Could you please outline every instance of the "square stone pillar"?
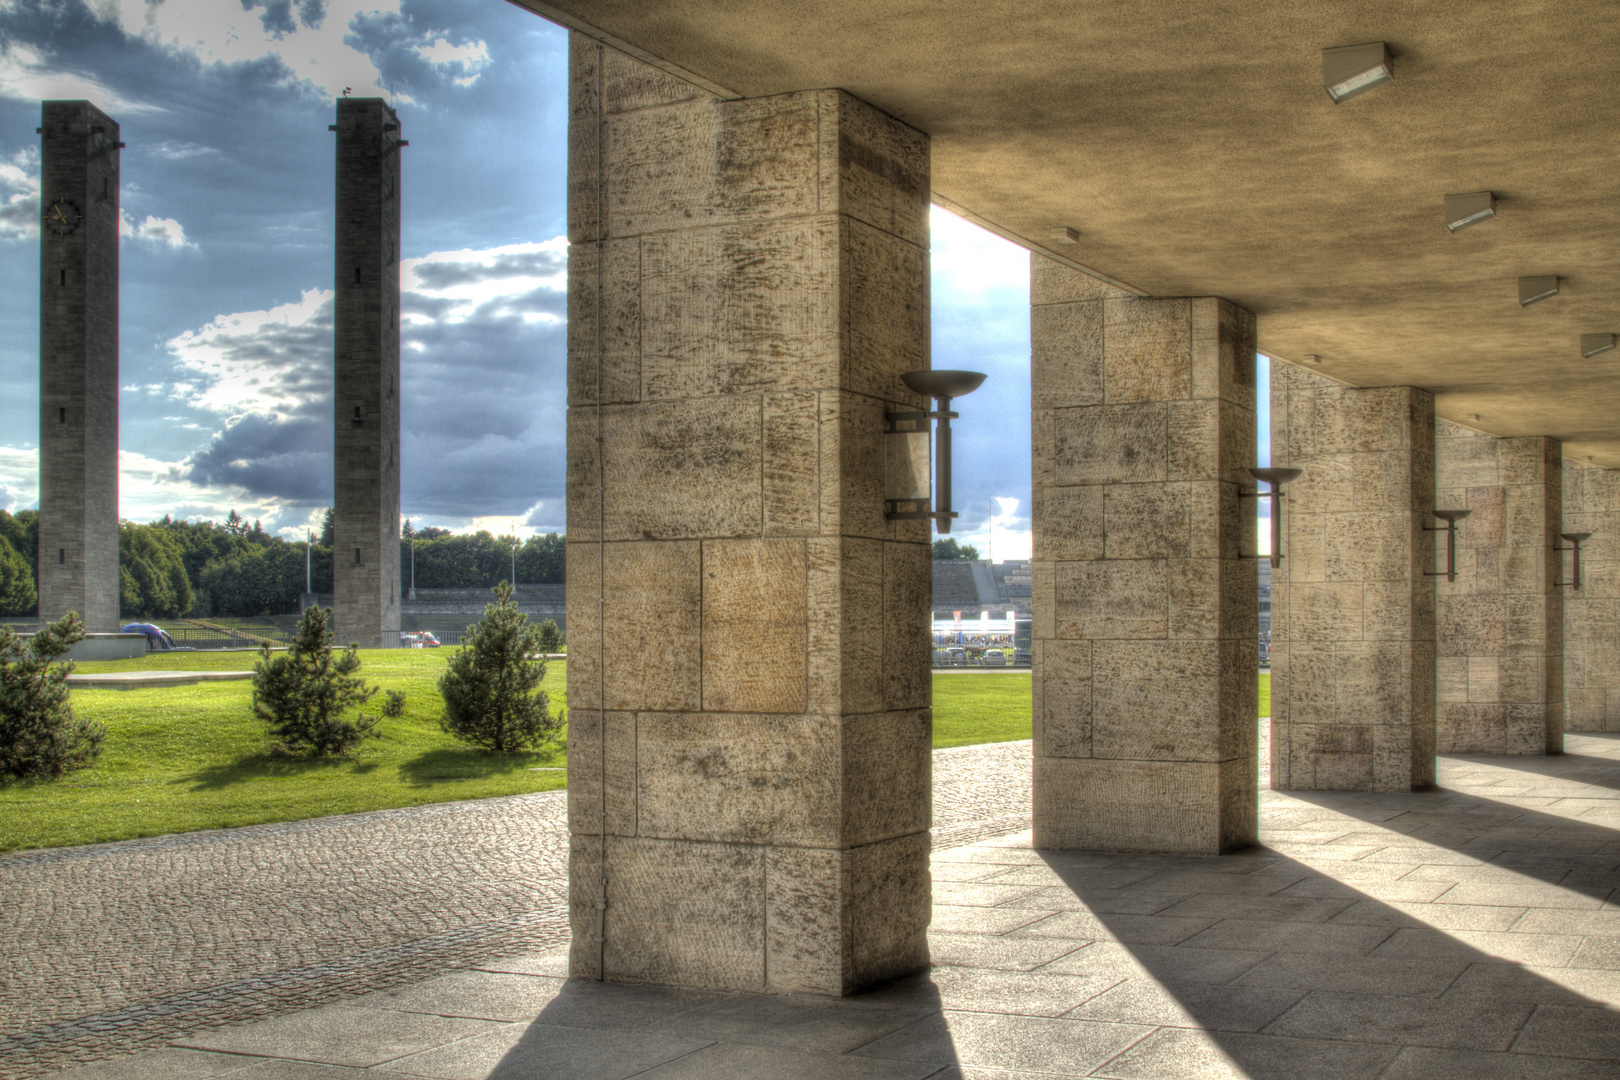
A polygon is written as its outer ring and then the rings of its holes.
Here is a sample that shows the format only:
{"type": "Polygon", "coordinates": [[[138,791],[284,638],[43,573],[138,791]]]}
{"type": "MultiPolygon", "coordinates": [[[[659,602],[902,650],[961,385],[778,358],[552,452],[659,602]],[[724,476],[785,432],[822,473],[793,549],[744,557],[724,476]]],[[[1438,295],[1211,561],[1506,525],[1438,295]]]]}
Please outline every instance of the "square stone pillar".
{"type": "Polygon", "coordinates": [[[50,621],[76,610],[90,632],[116,631],[120,613],[118,548],[119,308],[120,126],[88,101],[42,101],[40,272],[40,355],[39,512],[36,574],[39,618],[50,621]]]}
{"type": "Polygon", "coordinates": [[[335,284],[335,354],[334,633],[339,643],[355,642],[366,648],[398,647],[400,623],[400,288],[399,281],[401,132],[397,115],[381,98],[356,98],[337,101],[335,284]]]}
{"type": "Polygon", "coordinates": [[[1435,772],[1435,587],[1434,534],[1423,527],[1434,523],[1434,415],[1432,394],[1414,387],[1351,388],[1283,361],[1271,361],[1271,440],[1273,464],[1306,470],[1281,499],[1283,564],[1273,572],[1271,753],[1273,788],[1300,790],[1406,791],[1433,785],[1435,772]]]}
{"type": "MultiPolygon", "coordinates": [[[[1562,446],[1559,440],[1543,437],[1494,438],[1439,419],[1436,425],[1436,507],[1472,511],[1457,525],[1455,582],[1437,576],[1437,749],[1438,753],[1515,754],[1560,753],[1563,745],[1563,600],[1555,544],[1561,545],[1562,446]]],[[[1446,534],[1435,534],[1436,570],[1444,570],[1446,534]]]]}
{"type": "Polygon", "coordinates": [[[1258,584],[1253,549],[1255,501],[1238,497],[1255,486],[1246,469],[1255,463],[1255,318],[1249,311],[1219,298],[1146,299],[1130,296],[1041,255],[1031,256],[1033,453],[1034,833],[1036,847],[1217,853],[1253,843],[1257,835],[1257,746],[1258,584]]]}
{"type": "Polygon", "coordinates": [[[927,137],[836,89],[726,102],[578,34],[571,41],[569,216],[569,803],[574,976],[685,986],[838,995],[928,964],[930,788],[930,537],[928,523],[885,521],[885,411],[921,408],[898,375],[929,366],[928,252],[929,156],[927,137]],[[605,942],[596,939],[599,895],[605,895],[605,942]]]}
{"type": "MultiPolygon", "coordinates": [[[[1566,730],[1577,731],[1620,731],[1620,472],[1565,459],[1562,469],[1563,532],[1589,532],[1593,535],[1582,546],[1582,586],[1578,591],[1567,587],[1556,590],[1562,594],[1564,635],[1563,647],[1566,730]]],[[[1569,580],[1571,556],[1562,553],[1554,562],[1559,580],[1569,580]]]]}

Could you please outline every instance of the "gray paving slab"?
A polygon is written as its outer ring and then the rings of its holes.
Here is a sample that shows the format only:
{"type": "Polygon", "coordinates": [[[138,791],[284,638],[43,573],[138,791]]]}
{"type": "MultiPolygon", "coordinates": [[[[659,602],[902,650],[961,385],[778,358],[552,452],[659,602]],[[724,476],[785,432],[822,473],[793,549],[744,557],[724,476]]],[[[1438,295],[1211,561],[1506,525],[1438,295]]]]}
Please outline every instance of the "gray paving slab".
{"type": "Polygon", "coordinates": [[[668,1061],[691,1054],[709,1045],[706,1041],[619,1030],[609,1035],[600,1030],[533,1023],[507,1025],[479,1036],[441,1045],[395,1061],[391,1066],[412,1076],[448,1080],[534,1080],[541,1077],[574,1080],[624,1080],[668,1061]]]}
{"type": "Polygon", "coordinates": [[[1435,1000],[1384,993],[1358,994],[1314,991],[1267,1028],[1267,1033],[1296,1037],[1454,1048],[1508,1050],[1535,1008],[1521,1003],[1468,999],[1435,1000]]]}
{"type": "Polygon", "coordinates": [[[754,1080],[768,1077],[774,1080],[921,1080],[938,1074],[938,1066],[933,1064],[854,1057],[848,1055],[777,1049],[753,1045],[717,1044],[663,1064],[638,1075],[649,1080],[754,1080]]]}
{"type": "Polygon", "coordinates": [[[1179,1028],[1165,1028],[1158,1030],[1090,1075],[1118,1080],[1326,1080],[1372,1080],[1381,1075],[1399,1051],[1399,1047],[1242,1034],[1222,1034],[1218,1039],[1205,1032],[1179,1028]]]}
{"type": "Polygon", "coordinates": [[[335,1005],[292,1013],[253,1024],[224,1028],[190,1037],[177,1044],[192,1049],[290,1059],[361,1068],[379,1065],[432,1047],[484,1034],[503,1025],[475,1019],[455,1018],[335,1005]]]}
{"type": "Polygon", "coordinates": [[[1612,1008],[1579,1007],[1567,1005],[1542,1005],[1537,1007],[1512,1048],[1516,1052],[1554,1056],[1587,1058],[1602,1061],[1613,1067],[1620,1062],[1620,1012],[1612,1008]]]}
{"type": "Polygon", "coordinates": [[[1154,1031],[1151,1025],[1121,1024],[1012,1015],[949,1011],[921,1019],[897,1032],[853,1052],[859,1056],[1018,1070],[1086,1074],[1154,1031]]]}
{"type": "Polygon", "coordinates": [[[1466,1050],[1413,1047],[1404,1050],[1380,1080],[1593,1080],[1603,1074],[1594,1070],[1592,1062],[1552,1056],[1466,1050]]]}

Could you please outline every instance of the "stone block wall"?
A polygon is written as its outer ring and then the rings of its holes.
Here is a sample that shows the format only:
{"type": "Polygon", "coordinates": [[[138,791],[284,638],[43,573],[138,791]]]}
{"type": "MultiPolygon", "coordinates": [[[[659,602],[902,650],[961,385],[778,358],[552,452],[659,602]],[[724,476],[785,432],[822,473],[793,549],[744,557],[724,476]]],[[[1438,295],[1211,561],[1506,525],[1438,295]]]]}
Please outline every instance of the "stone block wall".
{"type": "Polygon", "coordinates": [[[400,430],[399,373],[400,129],[397,115],[380,99],[345,98],[337,102],[335,286],[335,360],[334,629],[338,640],[369,647],[393,647],[400,625],[400,430]]]}
{"type": "MultiPolygon", "coordinates": [[[[1442,753],[1537,754],[1561,752],[1563,727],[1563,600],[1554,548],[1561,528],[1562,450],[1559,440],[1544,437],[1494,438],[1442,420],[1436,424],[1436,508],[1469,510],[1471,515],[1457,524],[1455,582],[1437,576],[1437,752],[1442,753]]],[[[1435,533],[1436,572],[1445,568],[1446,533],[1435,533]]]]}
{"type": "Polygon", "coordinates": [[[1272,573],[1272,786],[1279,789],[1403,791],[1434,783],[1436,657],[1434,563],[1434,533],[1423,531],[1435,506],[1433,395],[1414,387],[1355,388],[1342,385],[1284,361],[1271,361],[1271,440],[1273,465],[1306,470],[1280,500],[1283,561],[1272,573]]]}
{"type": "MultiPolygon", "coordinates": [[[[1566,459],[1562,464],[1563,532],[1589,532],[1593,535],[1582,546],[1582,588],[1562,588],[1564,652],[1565,727],[1573,731],[1620,731],[1620,472],[1566,459]]],[[[1570,580],[1571,556],[1563,552],[1556,561],[1558,580],[1570,580]]]]}
{"type": "Polygon", "coordinates": [[[835,994],[926,966],[930,795],[929,524],[884,520],[885,411],[923,407],[898,375],[929,366],[927,137],[836,89],[726,102],[577,34],[571,43],[568,522],[571,891],[574,975],[675,985],[835,994]],[[605,942],[595,942],[598,895],[606,895],[605,942]]]}
{"type": "Polygon", "coordinates": [[[1246,469],[1255,462],[1255,322],[1253,314],[1221,298],[1146,299],[1130,296],[1040,255],[1031,256],[1033,449],[1034,833],[1037,847],[1217,853],[1254,842],[1257,828],[1257,581],[1255,560],[1241,558],[1254,504],[1238,495],[1254,487],[1246,469]]]}
{"type": "Polygon", "coordinates": [[[40,426],[39,459],[40,505],[37,576],[40,619],[53,621],[73,609],[92,631],[116,631],[119,619],[118,534],[118,481],[120,126],[88,101],[43,101],[40,209],[48,216],[40,237],[40,426]],[[53,228],[49,217],[59,205],[62,220],[53,228]]]}

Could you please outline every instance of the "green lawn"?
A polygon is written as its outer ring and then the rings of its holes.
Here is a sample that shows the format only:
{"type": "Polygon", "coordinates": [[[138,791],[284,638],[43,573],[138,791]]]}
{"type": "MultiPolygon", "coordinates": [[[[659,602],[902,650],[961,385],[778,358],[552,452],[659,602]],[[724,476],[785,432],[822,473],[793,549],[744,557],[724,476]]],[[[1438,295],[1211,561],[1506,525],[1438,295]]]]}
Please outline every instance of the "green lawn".
{"type": "MultiPolygon", "coordinates": [[[[445,665],[445,651],[381,650],[365,653],[361,674],[385,689],[403,690],[408,698],[406,716],[381,720],[379,733],[351,757],[313,761],[271,754],[264,726],[250,712],[251,684],[247,681],[131,690],[74,690],[74,711],[103,723],[109,731],[96,766],[52,782],[21,782],[0,787],[0,850],[50,847],[561,788],[565,782],[562,749],[504,756],[461,746],[438,728],[441,703],[435,684],[445,665]]],[[[82,662],[81,672],[142,669],[247,670],[255,659],[252,653],[153,654],[143,661],[82,662]]],[[[555,708],[565,699],[566,664],[552,663],[544,685],[555,708]]]]}
{"type": "Polygon", "coordinates": [[[933,746],[937,748],[1028,739],[1032,736],[1032,686],[1030,674],[1021,672],[985,674],[936,672],[933,677],[933,746]]]}
{"type": "MultiPolygon", "coordinates": [[[[311,761],[271,753],[264,727],[251,713],[249,681],[128,690],[74,690],[74,710],[108,727],[103,753],[94,766],[54,782],[0,784],[0,851],[70,845],[554,789],[565,786],[564,755],[560,746],[543,753],[500,755],[461,746],[438,728],[441,703],[436,687],[449,650],[366,650],[361,674],[375,684],[407,693],[407,714],[378,724],[382,738],[368,740],[352,757],[311,761]]],[[[933,675],[934,748],[1028,739],[1031,735],[1031,676],[1027,672],[976,674],[943,672],[933,675]]],[[[250,670],[254,653],[155,653],[139,661],[81,662],[83,673],[136,670],[250,670]]],[[[552,662],[544,685],[555,709],[566,703],[566,662],[552,662]]],[[[1260,714],[1269,714],[1269,674],[1260,674],[1260,714]]]]}

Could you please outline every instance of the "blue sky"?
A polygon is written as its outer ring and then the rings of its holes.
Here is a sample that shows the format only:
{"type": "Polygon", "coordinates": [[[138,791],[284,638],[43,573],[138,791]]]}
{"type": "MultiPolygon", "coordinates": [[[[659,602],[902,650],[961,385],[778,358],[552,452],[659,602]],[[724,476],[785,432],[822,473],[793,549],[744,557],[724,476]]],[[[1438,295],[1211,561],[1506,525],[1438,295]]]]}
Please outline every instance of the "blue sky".
{"type": "MultiPolygon", "coordinates": [[[[0,509],[36,506],[39,99],[89,97],[122,124],[125,233],[121,251],[121,516],[137,520],[174,516],[222,518],[232,508],[290,536],[299,535],[331,500],[332,101],[344,91],[392,99],[408,141],[403,176],[403,511],[419,524],[564,532],[566,32],[500,0],[0,0],[0,293],[11,298],[0,310],[0,509]]],[[[988,371],[986,386],[958,404],[955,535],[986,550],[993,505],[996,558],[1029,556],[1028,254],[936,208],[933,247],[933,365],[988,371]]]]}

